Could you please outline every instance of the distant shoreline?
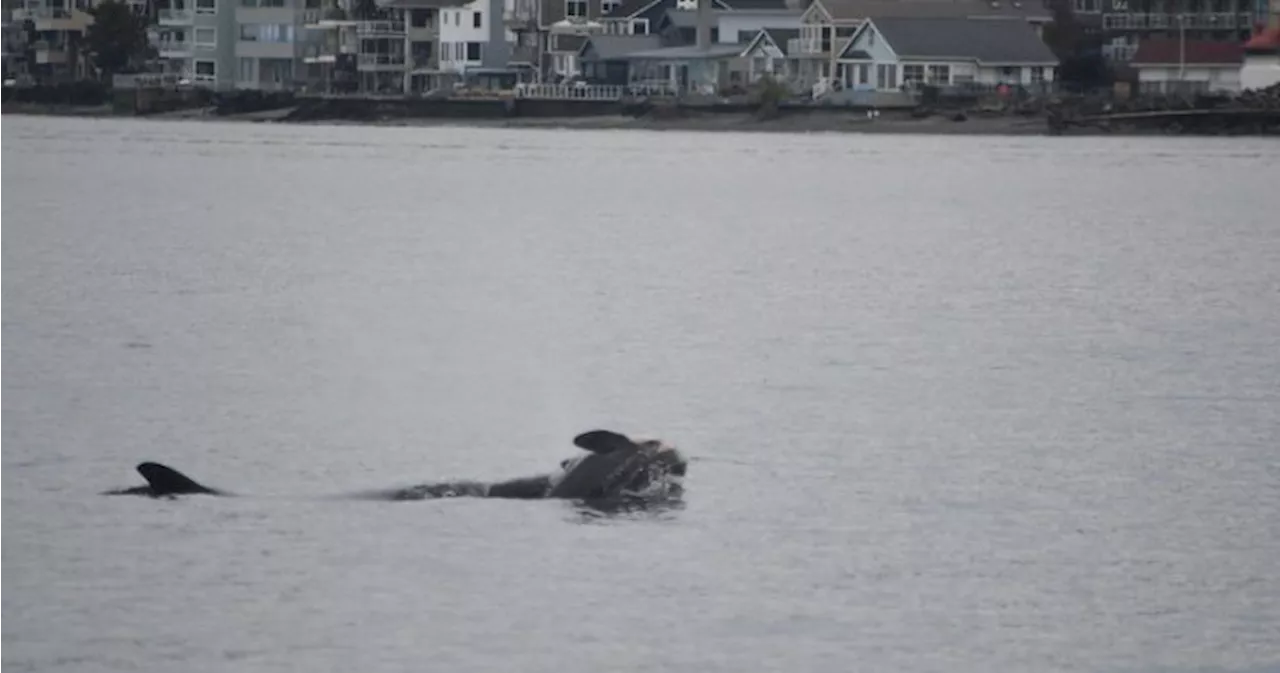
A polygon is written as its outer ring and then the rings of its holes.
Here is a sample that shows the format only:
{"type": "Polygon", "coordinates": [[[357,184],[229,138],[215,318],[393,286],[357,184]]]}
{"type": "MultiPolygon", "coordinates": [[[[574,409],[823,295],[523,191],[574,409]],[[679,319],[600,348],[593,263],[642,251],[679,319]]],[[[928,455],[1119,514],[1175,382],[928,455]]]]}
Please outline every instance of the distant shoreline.
{"type": "MultiPolygon", "coordinates": [[[[774,119],[762,120],[749,113],[705,113],[663,118],[651,116],[601,115],[569,117],[522,117],[500,118],[454,117],[445,118],[396,116],[377,119],[358,119],[328,118],[293,120],[286,118],[294,108],[230,115],[215,115],[207,108],[184,110],[140,116],[114,113],[110,106],[72,106],[5,103],[3,115],[48,116],[69,116],[99,118],[144,119],[159,121],[210,121],[388,127],[446,127],[581,130],[623,130],[733,132],[899,134],[930,135],[1051,136],[1045,117],[1008,115],[970,116],[963,121],[955,121],[943,115],[915,118],[905,115],[885,115],[872,120],[853,114],[833,114],[829,112],[788,112],[774,119]]],[[[1122,137],[1179,135],[1184,136],[1215,137],[1211,134],[1167,134],[1159,130],[1127,127],[1108,130],[1093,128],[1073,128],[1060,135],[1087,137],[1113,136],[1122,137]]],[[[1266,134],[1240,134],[1231,137],[1273,137],[1266,134]]]]}

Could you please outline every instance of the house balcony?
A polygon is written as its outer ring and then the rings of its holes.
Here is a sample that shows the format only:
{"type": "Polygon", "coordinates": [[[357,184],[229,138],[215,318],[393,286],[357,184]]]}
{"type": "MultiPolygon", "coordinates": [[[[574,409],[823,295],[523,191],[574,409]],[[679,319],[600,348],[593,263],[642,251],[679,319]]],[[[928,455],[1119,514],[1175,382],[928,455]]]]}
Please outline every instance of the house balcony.
{"type": "Polygon", "coordinates": [[[69,62],[69,53],[64,45],[54,45],[44,41],[37,41],[32,44],[32,48],[35,56],[35,63],[40,64],[65,64],[69,62]]]}
{"type": "Polygon", "coordinates": [[[439,26],[432,22],[422,26],[414,26],[410,24],[406,28],[406,35],[407,39],[414,41],[435,40],[439,38],[439,26]]]}
{"type": "Polygon", "coordinates": [[[158,13],[157,21],[160,26],[177,26],[190,25],[193,21],[194,14],[191,10],[183,9],[161,9],[158,13]]]}
{"type": "Polygon", "coordinates": [[[163,41],[155,44],[159,57],[163,59],[180,59],[191,58],[193,55],[193,43],[189,42],[163,41]]]}
{"type": "Polygon", "coordinates": [[[92,17],[83,11],[78,10],[50,9],[27,11],[27,18],[33,20],[35,30],[40,32],[47,31],[60,31],[83,32],[92,21],[92,17]]]}
{"type": "Polygon", "coordinates": [[[1219,12],[1206,13],[1124,13],[1107,14],[1102,17],[1104,30],[1133,30],[1137,31],[1154,30],[1176,30],[1180,27],[1191,30],[1234,30],[1252,27],[1253,15],[1249,13],[1219,12]]]}
{"type": "Polygon", "coordinates": [[[504,25],[509,29],[517,29],[537,26],[537,7],[521,6],[514,9],[505,10],[503,16],[504,25]]]}
{"type": "Polygon", "coordinates": [[[357,70],[370,72],[383,71],[397,71],[404,70],[406,63],[404,53],[363,53],[358,55],[357,64],[357,70]]]}
{"type": "Polygon", "coordinates": [[[350,18],[346,11],[339,8],[320,9],[312,8],[303,11],[303,26],[307,29],[318,30],[333,29],[356,26],[359,22],[350,18]]]}
{"type": "Polygon", "coordinates": [[[311,45],[306,47],[303,52],[303,61],[308,64],[321,63],[335,63],[339,55],[355,55],[358,50],[355,44],[344,44],[342,45],[311,45]]]}
{"type": "Polygon", "coordinates": [[[359,21],[357,28],[357,33],[363,38],[390,37],[403,37],[405,34],[405,23],[402,21],[359,21]]]}
{"type": "Polygon", "coordinates": [[[831,53],[831,39],[819,36],[803,36],[789,39],[787,44],[788,54],[800,57],[829,57],[831,53]]]}

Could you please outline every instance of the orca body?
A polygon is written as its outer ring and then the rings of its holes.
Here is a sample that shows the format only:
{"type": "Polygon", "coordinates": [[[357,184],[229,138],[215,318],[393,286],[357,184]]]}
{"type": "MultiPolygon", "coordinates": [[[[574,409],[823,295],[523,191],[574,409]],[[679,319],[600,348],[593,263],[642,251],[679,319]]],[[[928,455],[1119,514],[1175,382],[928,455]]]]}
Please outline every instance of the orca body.
{"type": "MultiPolygon", "coordinates": [[[[474,497],[520,499],[550,499],[605,500],[617,498],[642,498],[660,491],[663,497],[680,494],[688,462],[678,450],[657,440],[635,441],[621,434],[605,430],[595,430],[575,436],[573,444],[588,451],[585,455],[563,461],[560,470],[554,473],[490,483],[475,481],[442,482],[364,493],[360,497],[385,500],[414,500],[456,497],[474,497]]],[[[174,497],[180,495],[230,496],[228,492],[204,486],[176,470],[156,462],[143,462],[136,467],[146,481],[146,485],[104,492],[108,495],[143,495],[151,497],[174,497]]]]}

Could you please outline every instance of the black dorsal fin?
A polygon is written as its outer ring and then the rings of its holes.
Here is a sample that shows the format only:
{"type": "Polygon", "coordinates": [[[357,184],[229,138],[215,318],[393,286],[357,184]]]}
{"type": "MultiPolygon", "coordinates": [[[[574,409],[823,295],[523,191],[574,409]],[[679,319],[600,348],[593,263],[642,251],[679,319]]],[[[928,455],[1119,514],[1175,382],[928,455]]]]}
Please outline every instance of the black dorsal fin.
{"type": "Polygon", "coordinates": [[[200,494],[221,495],[219,491],[204,486],[175,470],[162,464],[151,462],[145,462],[137,465],[137,470],[143,477],[147,481],[153,495],[200,494]]]}
{"type": "Polygon", "coordinates": [[[607,454],[615,451],[635,448],[635,443],[629,438],[621,434],[606,430],[593,430],[581,434],[574,438],[573,443],[579,447],[598,454],[607,454]]]}

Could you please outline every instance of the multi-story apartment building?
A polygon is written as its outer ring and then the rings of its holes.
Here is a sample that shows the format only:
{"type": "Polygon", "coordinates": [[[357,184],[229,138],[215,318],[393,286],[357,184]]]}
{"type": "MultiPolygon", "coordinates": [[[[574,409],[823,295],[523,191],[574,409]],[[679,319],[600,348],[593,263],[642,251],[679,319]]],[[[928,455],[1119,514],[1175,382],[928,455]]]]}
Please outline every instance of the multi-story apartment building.
{"type": "Polygon", "coordinates": [[[27,53],[27,33],[23,21],[15,20],[14,15],[19,3],[11,0],[5,0],[0,18],[0,37],[3,41],[3,49],[0,55],[3,59],[3,77],[6,82],[29,77],[27,53]]]}
{"type": "Polygon", "coordinates": [[[1084,24],[1102,32],[1104,56],[1116,61],[1128,61],[1136,51],[1139,43],[1145,38],[1166,38],[1182,40],[1244,42],[1260,24],[1266,23],[1267,0],[1075,0],[1075,14],[1084,24]]]}
{"type": "Polygon", "coordinates": [[[449,73],[440,66],[444,54],[440,48],[444,28],[445,12],[458,9],[464,0],[390,0],[382,4],[344,0],[326,0],[324,6],[308,10],[304,27],[315,35],[303,59],[308,68],[307,81],[312,88],[327,92],[400,93],[418,93],[438,88],[449,73]]]}
{"type": "Polygon", "coordinates": [[[6,76],[22,74],[43,82],[65,81],[85,77],[90,73],[90,64],[83,54],[82,39],[93,18],[87,13],[88,0],[19,0],[5,5],[5,20],[4,35],[6,76]]]}
{"type": "Polygon", "coordinates": [[[463,74],[470,70],[499,71],[507,68],[512,54],[514,37],[504,24],[505,6],[504,0],[473,0],[463,6],[440,9],[440,68],[443,72],[463,74]]]}
{"type": "Polygon", "coordinates": [[[156,9],[156,23],[152,30],[152,42],[162,63],[163,72],[180,75],[195,85],[220,89],[229,89],[235,84],[235,36],[237,29],[235,4],[226,0],[159,0],[156,9]]]}

